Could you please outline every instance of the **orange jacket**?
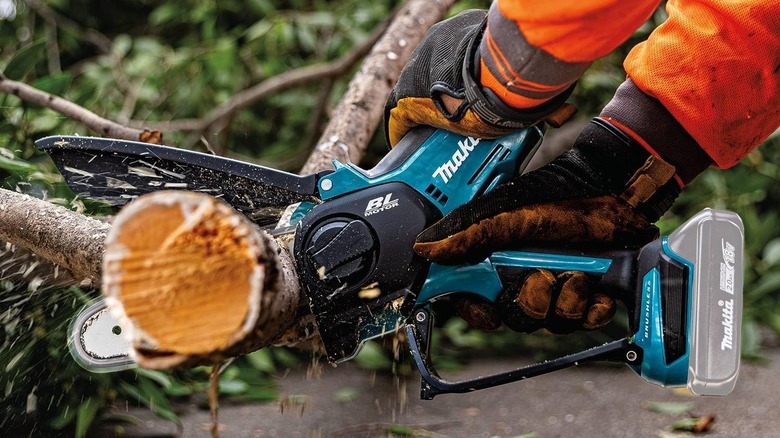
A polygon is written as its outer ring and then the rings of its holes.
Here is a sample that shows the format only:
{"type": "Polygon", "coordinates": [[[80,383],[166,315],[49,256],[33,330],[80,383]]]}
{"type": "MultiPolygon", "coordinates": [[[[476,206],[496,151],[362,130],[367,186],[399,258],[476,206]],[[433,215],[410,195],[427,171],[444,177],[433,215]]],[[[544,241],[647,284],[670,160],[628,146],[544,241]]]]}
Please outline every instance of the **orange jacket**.
{"type": "MultiPolygon", "coordinates": [[[[718,166],[724,168],[734,165],[780,126],[780,5],[774,0],[669,0],[666,7],[669,18],[652,33],[649,38],[632,49],[624,63],[627,74],[644,93],[659,100],[718,166]]],[[[607,54],[629,37],[656,9],[661,0],[563,0],[552,2],[528,0],[496,0],[488,15],[488,28],[481,44],[481,83],[495,92],[508,104],[517,108],[529,108],[538,105],[571,85],[594,60],[607,54]]]]}

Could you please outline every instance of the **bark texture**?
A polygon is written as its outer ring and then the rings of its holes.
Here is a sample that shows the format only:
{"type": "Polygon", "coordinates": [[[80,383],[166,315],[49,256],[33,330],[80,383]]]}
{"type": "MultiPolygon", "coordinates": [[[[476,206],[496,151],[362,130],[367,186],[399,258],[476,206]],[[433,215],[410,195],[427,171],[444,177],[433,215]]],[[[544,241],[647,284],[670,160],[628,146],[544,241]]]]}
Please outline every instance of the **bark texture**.
{"type": "Polygon", "coordinates": [[[333,168],[331,161],[359,163],[365,154],[367,145],[383,115],[385,102],[410,56],[431,26],[442,19],[455,0],[410,0],[401,8],[383,36],[373,48],[350,83],[347,92],[333,112],[333,116],[300,174],[307,174],[322,170],[333,168]]]}
{"type": "Polygon", "coordinates": [[[99,284],[101,276],[102,257],[105,238],[109,228],[108,224],[29,196],[0,188],[0,239],[31,251],[39,256],[72,272],[75,277],[91,279],[95,285],[99,284]]]}

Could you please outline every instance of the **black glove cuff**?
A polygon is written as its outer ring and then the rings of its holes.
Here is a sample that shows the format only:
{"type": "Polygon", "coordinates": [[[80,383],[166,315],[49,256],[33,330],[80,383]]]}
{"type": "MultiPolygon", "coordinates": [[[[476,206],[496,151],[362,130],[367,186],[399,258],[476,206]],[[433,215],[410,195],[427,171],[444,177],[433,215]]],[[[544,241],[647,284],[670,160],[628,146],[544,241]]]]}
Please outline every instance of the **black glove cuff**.
{"type": "Polygon", "coordinates": [[[576,82],[555,97],[538,106],[525,109],[517,109],[505,104],[493,91],[486,87],[482,87],[479,76],[480,62],[480,53],[479,46],[487,26],[487,17],[484,21],[469,37],[469,42],[462,68],[462,75],[466,99],[472,111],[478,115],[481,120],[492,125],[503,128],[520,129],[533,125],[552,113],[564,104],[576,86],[576,82]]]}
{"type": "MultiPolygon", "coordinates": [[[[617,195],[621,194],[632,177],[650,156],[649,152],[618,128],[607,121],[597,117],[584,129],[576,141],[573,149],[569,154],[584,163],[585,167],[598,176],[593,181],[601,181],[603,189],[617,195]]],[[[651,222],[655,222],[673,204],[680,192],[680,185],[672,178],[657,189],[647,201],[635,206],[636,210],[651,222]]]]}
{"type": "Polygon", "coordinates": [[[675,166],[677,173],[685,184],[692,180],[712,164],[712,160],[667,109],[662,105],[660,101],[646,94],[629,78],[617,90],[614,97],[603,110],[600,116],[604,118],[608,118],[629,128],[654,149],[656,153],[666,161],[675,166]]]}

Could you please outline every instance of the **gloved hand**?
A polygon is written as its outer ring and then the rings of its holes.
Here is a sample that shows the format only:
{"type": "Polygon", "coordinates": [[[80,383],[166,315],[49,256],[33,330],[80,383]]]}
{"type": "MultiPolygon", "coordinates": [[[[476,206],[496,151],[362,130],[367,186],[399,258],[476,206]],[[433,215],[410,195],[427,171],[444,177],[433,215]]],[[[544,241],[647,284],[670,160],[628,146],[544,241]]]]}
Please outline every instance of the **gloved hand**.
{"type": "MultiPolygon", "coordinates": [[[[478,262],[495,250],[542,244],[610,247],[643,244],[655,238],[658,230],[651,224],[671,205],[683,184],[705,169],[711,160],[659,101],[645,94],[629,78],[602,113],[577,139],[574,148],[543,168],[516,178],[454,211],[419,235],[415,249],[419,254],[439,263],[478,262]]],[[[434,26],[412,55],[385,107],[385,130],[392,147],[415,125],[427,125],[470,136],[492,138],[544,121],[556,126],[573,114],[572,107],[564,104],[574,85],[534,109],[515,109],[505,104],[493,91],[479,84],[480,44],[485,27],[486,11],[468,11],[434,26]]],[[[491,330],[502,322],[519,331],[531,331],[542,328],[561,333],[577,329],[594,329],[605,325],[616,311],[613,298],[590,288],[587,276],[581,272],[554,273],[539,269],[509,285],[500,300],[498,309],[488,303],[458,302],[459,313],[473,325],[491,330]]]]}
{"type": "Polygon", "coordinates": [[[552,99],[537,107],[519,110],[505,105],[490,89],[479,86],[479,46],[485,27],[487,11],[479,10],[470,10],[435,25],[430,29],[421,43],[412,54],[387,102],[385,109],[385,130],[389,146],[395,146],[406,133],[417,125],[427,125],[466,135],[482,138],[495,138],[545,120],[554,125],[558,125],[570,117],[576,110],[573,105],[563,105],[571,93],[573,86],[552,99]]]}
{"type": "MultiPolygon", "coordinates": [[[[456,209],[418,236],[415,249],[420,255],[439,263],[479,262],[496,250],[538,245],[596,247],[608,248],[643,245],[657,237],[659,230],[652,224],[672,203],[681,188],[674,179],[675,167],[655,156],[604,119],[596,118],[581,132],[572,149],[538,170],[516,177],[488,193],[456,209]]],[[[507,287],[499,303],[498,314],[505,324],[518,331],[532,331],[542,327],[559,334],[578,329],[594,329],[605,325],[615,312],[615,302],[611,297],[590,288],[588,278],[581,272],[565,272],[557,275],[545,270],[537,270],[507,287]]],[[[482,319],[491,317],[482,303],[479,312],[461,304],[461,315],[477,314],[482,319]]],[[[474,324],[489,327],[496,323],[483,321],[474,324]]]]}

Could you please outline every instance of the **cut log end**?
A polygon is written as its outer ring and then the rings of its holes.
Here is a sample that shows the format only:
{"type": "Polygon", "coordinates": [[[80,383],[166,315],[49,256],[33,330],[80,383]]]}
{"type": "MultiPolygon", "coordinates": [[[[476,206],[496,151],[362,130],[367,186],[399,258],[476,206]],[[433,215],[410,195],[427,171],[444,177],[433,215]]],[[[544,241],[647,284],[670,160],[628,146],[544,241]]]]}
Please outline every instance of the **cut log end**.
{"type": "Polygon", "coordinates": [[[158,192],[138,199],[124,209],[117,218],[107,239],[103,279],[105,296],[114,314],[128,327],[139,364],[159,368],[175,366],[194,356],[208,356],[227,349],[245,337],[255,326],[265,274],[265,266],[259,262],[262,249],[252,224],[229,207],[213,198],[186,192],[158,192]]]}

